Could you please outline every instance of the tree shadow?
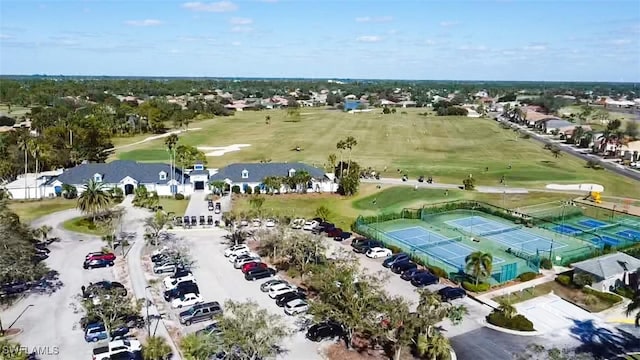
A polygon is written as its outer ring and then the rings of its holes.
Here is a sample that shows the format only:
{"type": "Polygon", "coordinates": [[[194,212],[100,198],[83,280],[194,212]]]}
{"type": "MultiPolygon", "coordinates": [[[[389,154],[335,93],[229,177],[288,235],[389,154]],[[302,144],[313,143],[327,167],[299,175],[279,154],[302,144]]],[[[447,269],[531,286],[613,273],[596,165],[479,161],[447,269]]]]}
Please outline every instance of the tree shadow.
{"type": "Polygon", "coordinates": [[[576,348],[576,353],[589,353],[598,359],[606,359],[625,354],[630,351],[640,349],[640,339],[632,334],[618,328],[615,332],[610,329],[600,327],[592,320],[583,320],[571,319],[574,323],[570,330],[572,337],[580,341],[582,344],[576,348]]]}
{"type": "Polygon", "coordinates": [[[59,273],[54,270],[50,270],[39,280],[35,281],[31,284],[30,291],[32,293],[45,295],[51,295],[58,290],[64,286],[63,282],[59,280],[59,273]]]}

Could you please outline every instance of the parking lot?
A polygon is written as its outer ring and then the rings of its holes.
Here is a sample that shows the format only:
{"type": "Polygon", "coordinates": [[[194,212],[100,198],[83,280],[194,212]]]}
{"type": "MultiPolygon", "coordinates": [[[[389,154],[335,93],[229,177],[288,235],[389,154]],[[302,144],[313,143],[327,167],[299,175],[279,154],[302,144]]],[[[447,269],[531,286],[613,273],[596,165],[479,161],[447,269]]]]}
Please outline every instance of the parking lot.
{"type": "Polygon", "coordinates": [[[599,318],[585,310],[574,305],[553,294],[549,294],[514,305],[519,312],[532,321],[536,329],[541,332],[558,334],[561,332],[569,333],[570,329],[575,326],[576,322],[592,321],[597,322],[599,318]]]}
{"type": "Polygon", "coordinates": [[[80,286],[103,280],[114,280],[112,270],[107,268],[83,270],[82,263],[87,253],[100,250],[104,243],[97,238],[71,233],[58,228],[59,222],[79,215],[76,210],[68,210],[39,219],[35,226],[46,224],[54,227],[50,237],[59,236],[62,240],[49,246],[51,253],[46,262],[50,268],[59,272],[59,278],[63,284],[62,288],[50,295],[31,294],[0,314],[5,330],[15,321],[12,327],[23,331],[14,338],[32,352],[36,347],[41,353],[40,357],[44,360],[58,359],[63,360],[90,359],[95,345],[84,342],[83,332],[79,324],[82,313],[77,297],[81,293],[80,286]]]}
{"type": "MultiPolygon", "coordinates": [[[[184,237],[186,244],[191,250],[191,254],[196,261],[192,270],[200,289],[201,294],[206,302],[217,301],[224,305],[225,300],[230,299],[237,301],[254,300],[262,307],[272,312],[283,316],[292,329],[298,328],[295,323],[297,318],[285,315],[282,308],[278,307],[275,303],[267,294],[260,291],[260,284],[268,279],[251,282],[245,280],[241,270],[235,269],[223,254],[226,246],[222,241],[226,231],[218,228],[202,230],[194,229],[187,232],[181,232],[180,236],[184,237]]],[[[286,352],[277,357],[281,359],[322,359],[317,351],[319,344],[306,340],[304,331],[296,331],[292,337],[284,341],[283,347],[286,352]]],[[[206,326],[209,322],[204,322],[186,327],[182,327],[184,334],[194,332],[206,326]]],[[[172,323],[176,328],[180,326],[176,315],[178,310],[170,310],[172,323]]],[[[169,304],[165,303],[165,308],[169,309],[169,304]]]]}

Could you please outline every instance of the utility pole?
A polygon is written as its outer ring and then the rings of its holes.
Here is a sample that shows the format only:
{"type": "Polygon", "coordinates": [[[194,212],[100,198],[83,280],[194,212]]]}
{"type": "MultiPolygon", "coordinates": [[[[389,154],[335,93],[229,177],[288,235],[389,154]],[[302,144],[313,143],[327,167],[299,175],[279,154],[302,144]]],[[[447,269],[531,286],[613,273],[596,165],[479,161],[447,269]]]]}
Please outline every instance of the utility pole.
{"type": "Polygon", "coordinates": [[[152,287],[149,285],[145,287],[145,293],[146,313],[147,330],[149,338],[151,335],[150,325],[149,310],[149,305],[150,301],[147,297],[148,292],[146,290],[152,287]]]}

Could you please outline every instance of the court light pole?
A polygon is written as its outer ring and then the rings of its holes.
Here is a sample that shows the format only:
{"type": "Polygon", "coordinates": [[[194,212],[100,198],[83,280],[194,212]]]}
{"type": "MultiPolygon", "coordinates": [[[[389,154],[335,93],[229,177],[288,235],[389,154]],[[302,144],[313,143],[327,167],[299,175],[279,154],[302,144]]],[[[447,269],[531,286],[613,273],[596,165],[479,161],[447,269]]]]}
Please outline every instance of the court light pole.
{"type": "Polygon", "coordinates": [[[149,311],[149,305],[150,301],[147,297],[147,290],[152,287],[149,285],[145,287],[145,294],[146,312],[146,316],[147,328],[148,336],[151,336],[150,324],[149,311]]]}

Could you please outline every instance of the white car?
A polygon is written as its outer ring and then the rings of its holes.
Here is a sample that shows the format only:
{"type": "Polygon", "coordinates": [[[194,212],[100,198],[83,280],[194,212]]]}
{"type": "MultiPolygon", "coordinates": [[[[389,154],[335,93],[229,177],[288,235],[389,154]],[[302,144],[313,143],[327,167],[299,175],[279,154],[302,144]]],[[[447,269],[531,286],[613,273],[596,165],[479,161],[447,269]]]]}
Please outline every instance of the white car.
{"type": "Polygon", "coordinates": [[[244,249],[249,250],[249,247],[245,244],[238,244],[240,245],[235,245],[225,250],[224,255],[226,257],[228,257],[233,253],[240,250],[244,249]]]}
{"type": "Polygon", "coordinates": [[[249,226],[249,222],[245,220],[241,220],[240,222],[240,226],[243,227],[249,226]]]}
{"type": "Polygon", "coordinates": [[[320,224],[316,221],[308,221],[303,225],[302,229],[306,231],[310,231],[317,227],[320,224]]]}
{"type": "Polygon", "coordinates": [[[297,290],[297,288],[288,284],[279,284],[274,286],[273,286],[269,289],[268,293],[269,297],[273,299],[280,295],[288,292],[297,290]]]}
{"type": "Polygon", "coordinates": [[[177,267],[176,264],[170,263],[166,264],[153,266],[153,272],[156,274],[169,273],[173,273],[175,272],[177,267]]]}
{"type": "Polygon", "coordinates": [[[370,258],[377,259],[375,258],[387,257],[392,255],[392,251],[390,249],[378,247],[375,247],[370,249],[366,252],[366,256],[370,258]]]}
{"type": "Polygon", "coordinates": [[[241,257],[238,257],[234,262],[234,268],[239,269],[244,265],[251,262],[259,262],[262,260],[261,259],[257,254],[251,253],[245,256],[241,257]]]}
{"type": "Polygon", "coordinates": [[[252,220],[251,225],[254,227],[260,227],[262,222],[261,221],[261,220],[256,218],[252,220]]]}
{"type": "Polygon", "coordinates": [[[152,252],[152,256],[155,256],[160,255],[170,250],[170,248],[166,246],[163,246],[162,248],[155,250],[152,252]]]}
{"type": "Polygon", "coordinates": [[[299,299],[294,299],[284,305],[284,312],[288,315],[292,316],[298,314],[305,313],[308,311],[309,307],[308,303],[306,301],[299,299]]]}
{"type": "Polygon", "coordinates": [[[187,293],[189,294],[185,294],[181,297],[173,300],[171,303],[172,308],[180,308],[192,306],[200,303],[204,302],[203,298],[199,295],[192,293],[187,293]]]}
{"type": "Polygon", "coordinates": [[[234,263],[236,259],[240,256],[244,255],[248,255],[251,254],[250,250],[248,249],[244,249],[232,253],[228,258],[228,260],[230,263],[234,263]]]}
{"type": "Polygon", "coordinates": [[[274,219],[267,219],[265,223],[265,226],[268,228],[275,227],[276,225],[276,223],[274,219]]]}
{"type": "Polygon", "coordinates": [[[299,219],[294,219],[291,223],[291,228],[294,229],[302,229],[305,223],[305,219],[297,218],[299,219]]]}
{"type": "Polygon", "coordinates": [[[173,278],[169,276],[163,279],[163,284],[166,290],[171,290],[177,287],[179,283],[190,281],[196,282],[195,277],[191,274],[189,274],[189,275],[177,278],[173,278]]]}

